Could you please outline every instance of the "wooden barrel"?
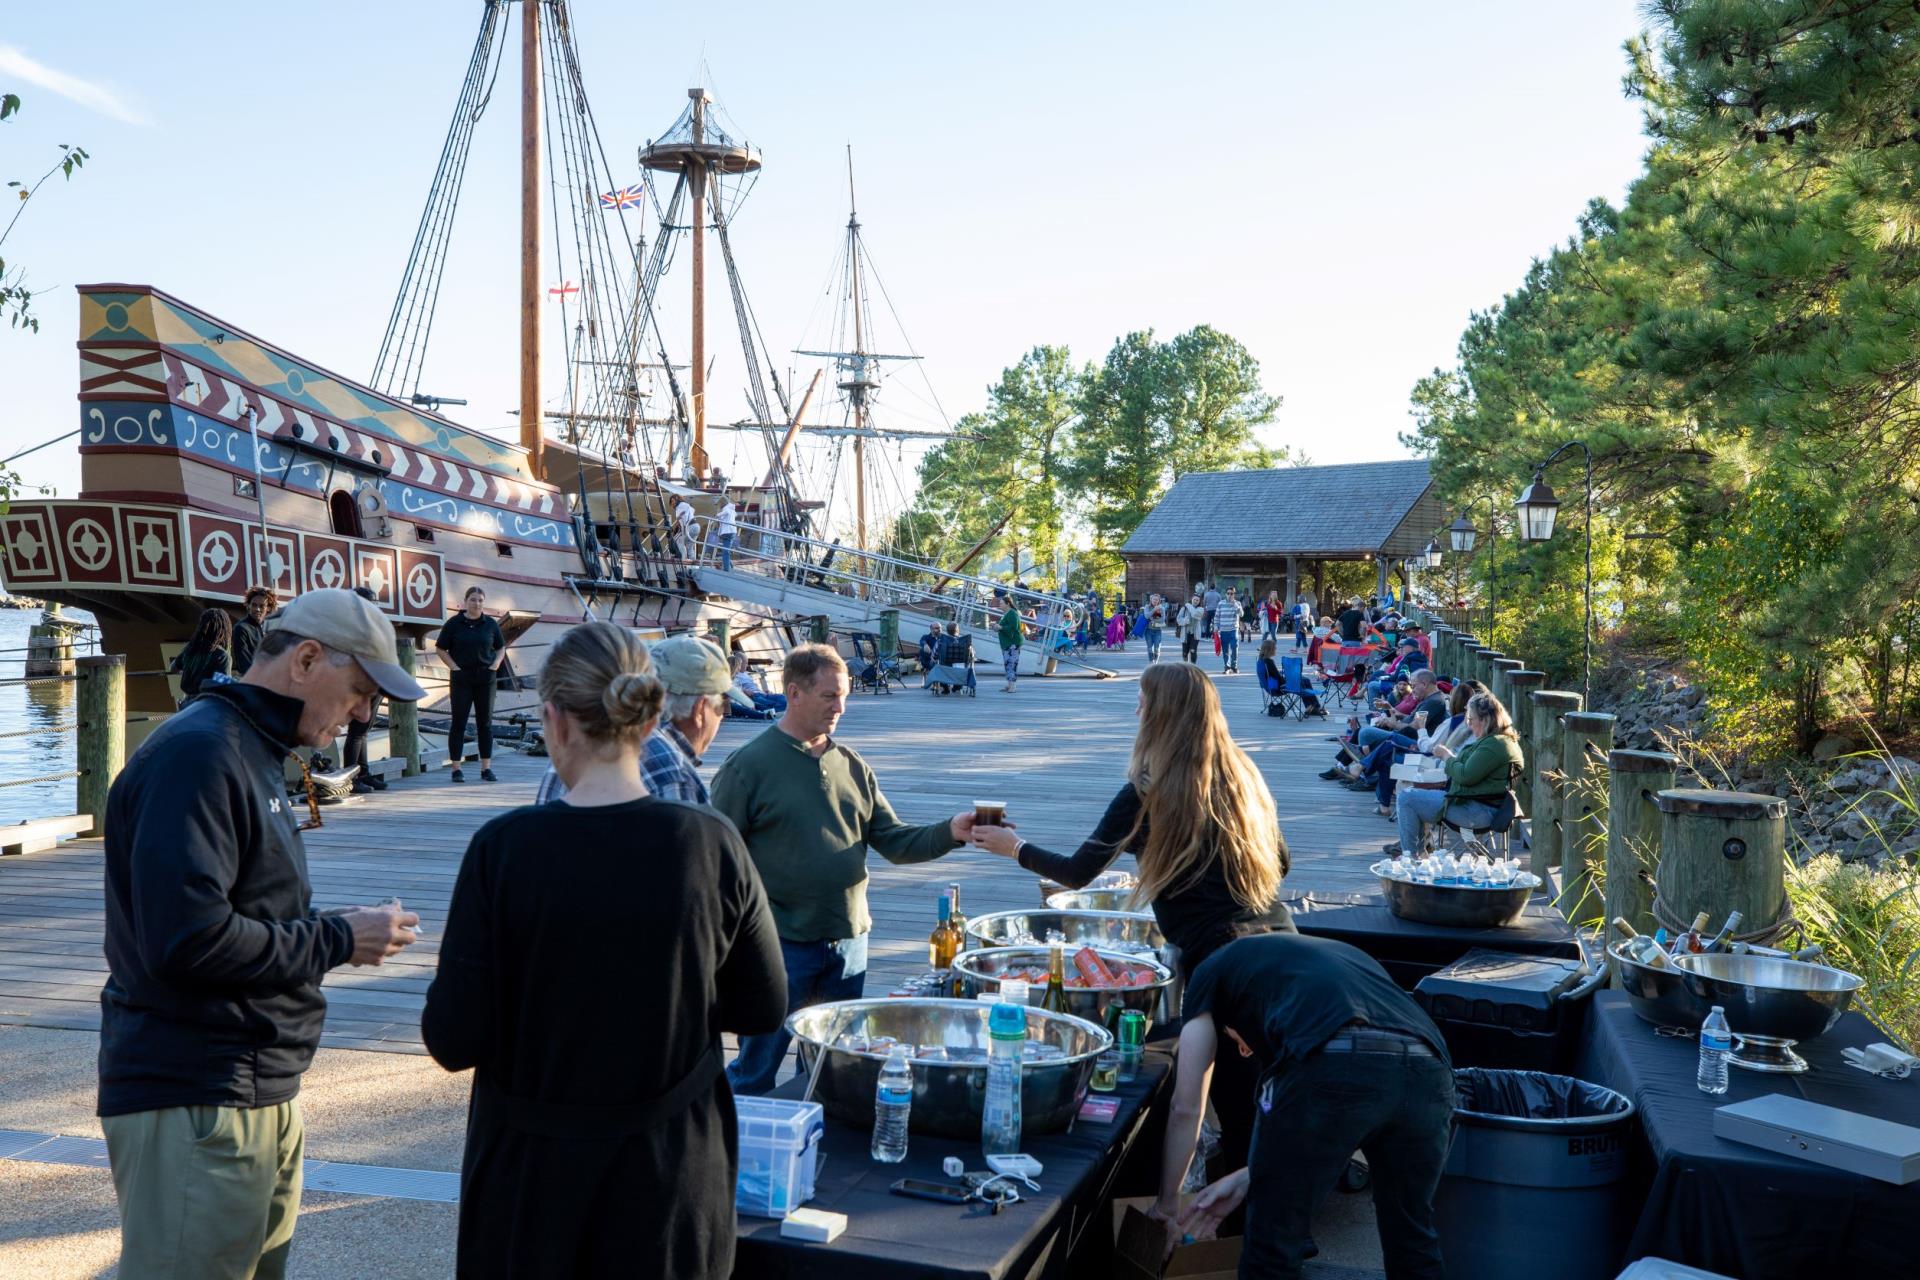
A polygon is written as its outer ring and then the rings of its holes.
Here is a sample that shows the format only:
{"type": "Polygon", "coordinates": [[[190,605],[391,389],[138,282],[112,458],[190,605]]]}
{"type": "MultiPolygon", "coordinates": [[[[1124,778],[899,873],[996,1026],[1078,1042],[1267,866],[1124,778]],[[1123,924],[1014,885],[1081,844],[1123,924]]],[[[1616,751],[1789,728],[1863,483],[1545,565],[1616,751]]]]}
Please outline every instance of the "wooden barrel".
{"type": "Polygon", "coordinates": [[[1524,668],[1524,662],[1517,658],[1502,657],[1492,660],[1493,678],[1489,688],[1502,703],[1510,708],[1513,704],[1512,691],[1508,679],[1512,671],[1524,668]]]}
{"type": "Polygon", "coordinates": [[[1570,921],[1585,922],[1599,917],[1605,906],[1596,885],[1604,882],[1607,848],[1604,825],[1610,801],[1606,772],[1608,755],[1612,747],[1615,718],[1612,714],[1573,710],[1563,716],[1562,770],[1567,780],[1561,789],[1561,836],[1563,851],[1563,912],[1570,921]]]}
{"type": "Polygon", "coordinates": [[[1784,877],[1787,802],[1767,794],[1674,788],[1655,793],[1662,820],[1655,917],[1671,931],[1689,926],[1698,912],[1708,912],[1710,927],[1717,929],[1733,909],[1745,917],[1739,935],[1769,943],[1786,904],[1784,877]]]}
{"type": "Polygon", "coordinates": [[[1582,706],[1582,695],[1570,691],[1536,690],[1530,694],[1529,718],[1536,755],[1533,789],[1531,794],[1529,836],[1532,871],[1544,879],[1549,868],[1561,865],[1560,801],[1557,786],[1549,776],[1560,771],[1562,743],[1561,716],[1582,706]]]}
{"type": "Polygon", "coordinates": [[[1680,761],[1670,753],[1616,748],[1609,753],[1609,800],[1604,908],[1607,921],[1623,917],[1637,932],[1652,933],[1656,926],[1651,915],[1651,881],[1657,871],[1663,818],[1655,802],[1656,793],[1673,788],[1680,761]]]}

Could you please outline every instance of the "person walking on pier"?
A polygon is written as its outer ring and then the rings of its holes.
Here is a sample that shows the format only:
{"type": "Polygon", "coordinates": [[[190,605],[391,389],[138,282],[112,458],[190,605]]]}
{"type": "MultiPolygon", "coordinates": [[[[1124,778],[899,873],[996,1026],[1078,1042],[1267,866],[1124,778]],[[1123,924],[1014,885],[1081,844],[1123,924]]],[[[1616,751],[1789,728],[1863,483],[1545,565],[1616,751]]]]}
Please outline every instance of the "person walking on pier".
{"type": "MultiPolygon", "coordinates": [[[[736,826],[767,889],[786,970],[785,1014],[822,1002],[859,998],[863,994],[872,922],[867,903],[867,850],[869,846],[899,866],[935,860],[965,843],[974,828],[971,809],[943,822],[911,827],[897,817],[864,759],[831,736],[845,708],[850,683],[844,660],[828,645],[808,644],[789,651],[783,669],[788,708],[779,721],[729,756],[712,784],[713,806],[736,826]]],[[[761,1094],[772,1088],[792,1038],[783,1026],[766,1034],[745,1036],[727,1074],[737,1094],[761,1094]]]]}
{"type": "Polygon", "coordinates": [[[263,586],[253,586],[246,592],[243,617],[232,627],[232,674],[236,677],[243,676],[250,667],[264,634],[264,620],[278,606],[277,597],[271,589],[263,586]]]}
{"type": "Polygon", "coordinates": [[[512,810],[473,835],[454,888],[437,970],[420,1020],[423,1039],[434,1059],[450,1071],[475,1069],[460,1185],[457,1272],[461,1277],[728,1276],[735,1250],[736,1114],[722,1075],[722,1034],[771,1032],[786,1012],[780,948],[761,881],[734,826],[708,808],[648,794],[641,780],[639,754],[669,695],[638,638],[610,622],[591,622],[570,629],[552,650],[538,678],[543,730],[554,766],[568,788],[564,802],[512,810]]]}
{"type": "Polygon", "coordinates": [[[1188,603],[1182,605],[1175,619],[1181,642],[1181,657],[1183,662],[1194,663],[1198,658],[1200,637],[1204,629],[1205,610],[1201,593],[1196,591],[1188,603]]]}
{"type": "Polygon", "coordinates": [[[1025,636],[1025,625],[1017,605],[1003,592],[996,592],[997,599],[1005,606],[998,621],[997,640],[1002,651],[1005,682],[1003,693],[1014,693],[1017,680],[1020,652],[1025,636]]]}
{"type": "Polygon", "coordinates": [[[392,627],[375,606],[342,589],[305,592],[270,620],[254,662],[242,680],[216,683],[150,734],[110,789],[105,816],[105,953],[109,968],[101,999],[98,1106],[122,1222],[120,1275],[148,1280],[283,1277],[299,1210],[304,1132],[297,1094],[321,1037],[326,1004],[320,980],[342,963],[377,965],[413,942],[418,916],[395,906],[314,912],[306,859],[283,777],[283,760],[295,746],[327,746],[351,718],[367,715],[376,692],[414,702],[424,691],[398,664],[392,627]]]}
{"type": "Polygon", "coordinates": [[[1240,625],[1243,614],[1243,607],[1236,597],[1236,588],[1229,586],[1215,608],[1216,633],[1219,637],[1220,651],[1223,662],[1223,673],[1238,673],[1237,659],[1240,625]]]}
{"type": "Polygon", "coordinates": [[[1160,594],[1156,592],[1150,594],[1146,607],[1146,639],[1149,664],[1159,659],[1164,632],[1168,624],[1168,607],[1160,594]]]}
{"type": "Polygon", "coordinates": [[[216,607],[202,610],[192,636],[170,664],[169,671],[180,676],[181,706],[196,696],[211,682],[230,677],[231,671],[232,624],[225,611],[216,607]]]}
{"type": "Polygon", "coordinates": [[[453,766],[450,781],[464,783],[463,765],[466,727],[470,713],[474,719],[482,782],[498,781],[491,768],[492,740],[491,713],[498,670],[505,657],[506,643],[498,623],[484,613],[485,591],[477,585],[465,592],[463,611],[448,619],[436,640],[436,648],[445,654],[449,669],[450,721],[447,751],[453,766]]]}

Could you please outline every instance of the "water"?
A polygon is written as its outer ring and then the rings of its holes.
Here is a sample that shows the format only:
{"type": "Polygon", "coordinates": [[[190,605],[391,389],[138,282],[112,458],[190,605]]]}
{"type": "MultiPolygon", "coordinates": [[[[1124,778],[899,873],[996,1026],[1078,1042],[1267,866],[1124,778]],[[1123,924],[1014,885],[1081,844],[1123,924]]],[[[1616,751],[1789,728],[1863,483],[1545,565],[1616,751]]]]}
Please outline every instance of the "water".
{"type": "MultiPolygon", "coordinates": [[[[70,682],[30,685],[0,684],[0,735],[30,731],[29,736],[0,738],[0,783],[74,770],[75,737],[70,728],[74,720],[75,686],[70,682]]],[[[0,785],[0,824],[75,812],[73,779],[22,785],[0,785]]],[[[41,610],[36,609],[0,609],[0,681],[19,680],[24,674],[30,628],[41,621],[41,610]]],[[[90,622],[90,615],[71,610],[63,616],[90,622]]]]}
{"type": "Polygon", "coordinates": [[[890,1053],[878,1076],[875,1106],[875,1121],[870,1151],[874,1160],[889,1163],[899,1163],[907,1155],[909,1117],[912,1098],[912,1075],[905,1045],[898,1045],[890,1053]]]}
{"type": "Polygon", "coordinates": [[[1025,1015],[1023,1007],[1005,999],[993,1007],[989,1022],[991,1044],[986,1092],[983,1108],[982,1141],[984,1154],[1012,1154],[1020,1151],[1022,1127],[1021,1100],[1021,1062],[1025,1040],[1025,1015]]]}
{"type": "Polygon", "coordinates": [[[1699,1089],[1708,1094],[1718,1095],[1727,1092],[1729,1081],[1728,1058],[1732,1048],[1732,1036],[1722,1006],[1714,1006],[1700,1029],[1699,1038],[1700,1049],[1697,1082],[1699,1089]]]}

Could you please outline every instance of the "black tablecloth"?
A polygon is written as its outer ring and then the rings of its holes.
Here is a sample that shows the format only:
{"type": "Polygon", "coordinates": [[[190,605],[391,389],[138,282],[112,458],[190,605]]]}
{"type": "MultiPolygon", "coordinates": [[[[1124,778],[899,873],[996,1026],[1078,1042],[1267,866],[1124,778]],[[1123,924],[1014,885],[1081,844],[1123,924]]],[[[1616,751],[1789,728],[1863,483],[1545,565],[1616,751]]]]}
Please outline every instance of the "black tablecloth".
{"type": "Polygon", "coordinates": [[[1300,933],[1333,938],[1357,946],[1379,961],[1404,989],[1411,990],[1421,978],[1451,963],[1475,947],[1577,960],[1582,954],[1573,928],[1545,896],[1535,895],[1519,922],[1508,928],[1465,929],[1407,921],[1392,914],[1379,891],[1349,893],[1287,892],[1281,895],[1300,933]]]}
{"type": "Polygon", "coordinates": [[[1635,1174],[1646,1192],[1626,1259],[1650,1255],[1749,1280],[1805,1280],[1812,1275],[1914,1275],[1913,1231],[1920,1223],[1920,1183],[1902,1187],[1718,1138],[1711,1129],[1715,1107],[1776,1093],[1920,1127],[1920,1080],[1886,1081],[1844,1065],[1841,1049],[1886,1040],[1861,1014],[1851,1012],[1826,1035],[1797,1047],[1812,1069],[1800,1075],[1772,1075],[1731,1068],[1728,1093],[1715,1097],[1697,1088],[1698,1045],[1692,1038],[1663,1036],[1634,1013],[1624,992],[1603,992],[1593,1002],[1575,1075],[1623,1093],[1635,1101],[1646,1142],[1635,1174]]]}
{"type": "MultiPolygon", "coordinates": [[[[1111,1234],[1110,1184],[1170,1078],[1172,1059],[1165,1050],[1149,1045],[1137,1080],[1121,1084],[1114,1094],[1121,1104],[1113,1122],[1102,1125],[1078,1120],[1069,1133],[1028,1137],[1024,1150],[1043,1164],[1040,1193],[1021,1187],[1022,1201],[995,1214],[978,1205],[956,1206],[895,1196],[887,1189],[901,1177],[946,1182],[941,1163],[949,1154],[962,1157],[970,1170],[986,1168],[979,1144],[912,1134],[907,1159],[891,1166],[871,1160],[869,1135],[827,1119],[811,1207],[848,1215],[848,1229],[832,1244],[812,1244],[781,1237],[777,1220],[739,1216],[735,1276],[742,1278],[805,1277],[856,1278],[961,1277],[990,1280],[1060,1275],[1084,1231],[1111,1234]]],[[[795,1080],[776,1093],[798,1097],[805,1082],[795,1080]]]]}

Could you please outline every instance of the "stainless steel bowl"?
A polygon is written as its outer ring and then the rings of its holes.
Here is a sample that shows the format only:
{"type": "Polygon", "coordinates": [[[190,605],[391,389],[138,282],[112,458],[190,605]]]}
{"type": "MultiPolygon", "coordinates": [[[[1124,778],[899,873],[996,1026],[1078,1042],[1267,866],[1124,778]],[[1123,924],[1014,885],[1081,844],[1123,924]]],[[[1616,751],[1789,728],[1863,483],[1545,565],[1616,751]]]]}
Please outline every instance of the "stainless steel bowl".
{"type": "MultiPolygon", "coordinates": [[[[802,1076],[811,1072],[816,1058],[824,1054],[814,1097],[837,1122],[870,1132],[877,1079],[886,1055],[835,1046],[842,1035],[889,1036],[913,1046],[938,1046],[942,1052],[978,1054],[978,1061],[914,1061],[910,1128],[913,1132],[978,1141],[986,1087],[989,1005],[977,1001],[879,998],[815,1005],[788,1016],[787,1025],[798,1042],[802,1076]]],[[[1031,1134],[1065,1131],[1085,1099],[1095,1058],[1114,1043],[1102,1026],[1074,1017],[1031,1008],[1026,1010],[1028,1039],[1060,1048],[1064,1057],[1022,1064],[1022,1128],[1031,1134]]]]}
{"type": "Polygon", "coordinates": [[[1733,1033],[1802,1041],[1822,1035],[1846,1012],[1864,979],[1845,971],[1819,964],[1743,954],[1714,953],[1676,957],[1675,962],[1687,991],[1704,1009],[1721,1005],[1733,1033]]]}
{"type": "Polygon", "coordinates": [[[1623,942],[1615,942],[1606,949],[1620,973],[1622,988],[1628,993],[1633,1010],[1642,1019],[1654,1025],[1697,1029],[1710,1011],[1710,1004],[1703,1003],[1687,988],[1677,968],[1655,969],[1626,955],[1623,942]]]}
{"type": "Polygon", "coordinates": [[[1075,911],[1083,910],[1130,913],[1133,890],[1129,888],[1104,888],[1097,889],[1068,890],[1050,895],[1047,900],[1048,907],[1056,910],[1075,911]]]}
{"type": "Polygon", "coordinates": [[[1131,946],[1146,946],[1157,950],[1166,944],[1152,913],[1048,910],[1006,911],[979,916],[969,921],[965,929],[972,946],[993,947],[1047,942],[1049,933],[1059,931],[1070,945],[1090,944],[1100,949],[1116,943],[1129,944],[1115,948],[1124,952],[1131,946]]]}
{"type": "MultiPolygon", "coordinates": [[[[1116,1001],[1126,1008],[1139,1010],[1153,1022],[1164,995],[1175,979],[1171,969],[1151,959],[1095,947],[1095,951],[1109,966],[1147,967],[1153,972],[1156,981],[1144,986],[1105,988],[1066,987],[1068,1013],[1103,1025],[1107,1008],[1116,1001]]],[[[1050,959],[1050,947],[973,948],[958,955],[954,966],[969,997],[999,990],[1001,974],[1011,968],[1038,968],[1045,971],[1050,959]]],[[[1045,990],[1029,990],[1029,1004],[1037,1002],[1045,990]]]]}
{"type": "MultiPolygon", "coordinates": [[[[1131,891],[1136,882],[1136,877],[1131,873],[1123,871],[1109,871],[1100,874],[1080,889],[1087,890],[1121,889],[1131,891]]],[[[1043,902],[1049,901],[1055,894],[1072,891],[1065,886],[1042,876],[1038,884],[1043,902]]]]}
{"type": "Polygon", "coordinates": [[[1460,887],[1418,883],[1380,874],[1383,895],[1391,913],[1402,919],[1451,927],[1482,928],[1511,926],[1521,918],[1536,888],[1530,886],[1497,888],[1460,887]]]}

